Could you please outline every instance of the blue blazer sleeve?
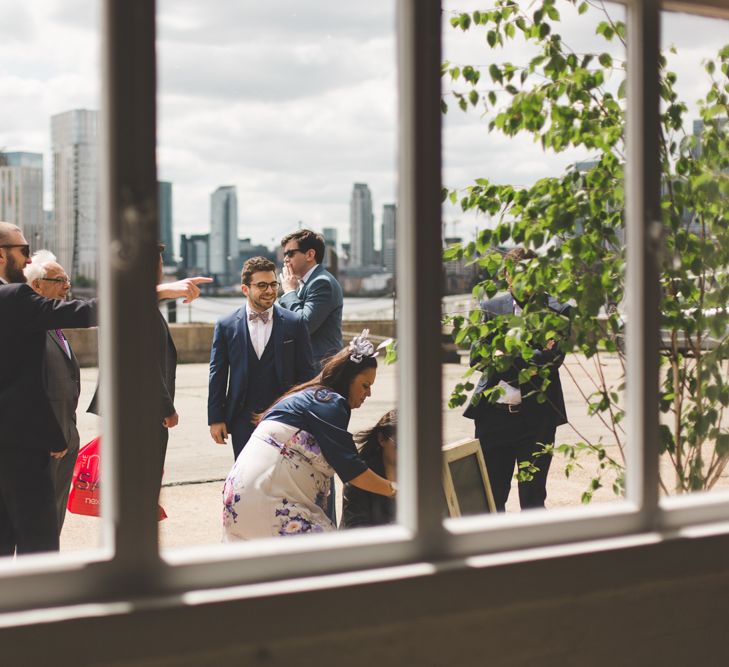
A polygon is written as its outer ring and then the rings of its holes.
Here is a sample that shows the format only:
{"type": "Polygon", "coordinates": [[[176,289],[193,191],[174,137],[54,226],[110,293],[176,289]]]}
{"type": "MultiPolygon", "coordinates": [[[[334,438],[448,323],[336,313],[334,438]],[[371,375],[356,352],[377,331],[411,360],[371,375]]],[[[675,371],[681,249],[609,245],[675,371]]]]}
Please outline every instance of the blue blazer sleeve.
{"type": "Polygon", "coordinates": [[[328,391],[325,400],[314,399],[311,404],[307,420],[307,430],[314,435],[326,460],[333,468],[342,481],[346,483],[367,470],[368,466],[359,456],[351,434],[347,431],[350,415],[350,409],[345,399],[341,396],[328,391]]]}
{"type": "Polygon", "coordinates": [[[280,298],[281,305],[288,309],[301,315],[306,324],[310,334],[314,334],[326,320],[335,305],[335,300],[332,286],[326,276],[316,276],[307,287],[305,299],[300,299],[293,290],[280,298]]]}
{"type": "Polygon", "coordinates": [[[209,375],[208,416],[208,424],[225,422],[226,406],[226,395],[229,371],[229,360],[227,339],[219,320],[215,325],[211,353],[209,375]]]}

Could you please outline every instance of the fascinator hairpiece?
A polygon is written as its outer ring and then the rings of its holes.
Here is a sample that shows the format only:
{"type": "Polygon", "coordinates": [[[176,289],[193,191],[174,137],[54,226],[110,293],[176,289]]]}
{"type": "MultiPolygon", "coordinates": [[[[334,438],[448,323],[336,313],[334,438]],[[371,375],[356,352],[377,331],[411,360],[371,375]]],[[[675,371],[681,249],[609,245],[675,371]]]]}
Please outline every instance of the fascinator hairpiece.
{"type": "Polygon", "coordinates": [[[349,345],[349,358],[355,363],[361,363],[365,357],[369,357],[376,356],[374,345],[369,339],[369,329],[363,329],[361,334],[353,338],[349,345]]]}

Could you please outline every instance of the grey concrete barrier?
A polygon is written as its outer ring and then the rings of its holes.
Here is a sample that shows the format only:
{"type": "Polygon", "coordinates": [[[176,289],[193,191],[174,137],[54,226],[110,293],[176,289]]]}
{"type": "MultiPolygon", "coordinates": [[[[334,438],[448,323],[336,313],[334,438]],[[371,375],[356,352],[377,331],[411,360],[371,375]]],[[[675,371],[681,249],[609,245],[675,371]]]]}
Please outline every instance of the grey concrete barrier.
{"type": "MultiPolygon", "coordinates": [[[[177,350],[179,363],[204,363],[209,361],[214,327],[212,323],[194,323],[192,324],[171,324],[170,328],[177,350]]],[[[98,363],[98,328],[89,329],[72,329],[64,331],[82,367],[96,367],[98,363]]],[[[369,320],[363,321],[345,320],[343,324],[345,344],[365,328],[369,328],[372,336],[377,339],[396,338],[396,323],[391,320],[369,320]]]]}

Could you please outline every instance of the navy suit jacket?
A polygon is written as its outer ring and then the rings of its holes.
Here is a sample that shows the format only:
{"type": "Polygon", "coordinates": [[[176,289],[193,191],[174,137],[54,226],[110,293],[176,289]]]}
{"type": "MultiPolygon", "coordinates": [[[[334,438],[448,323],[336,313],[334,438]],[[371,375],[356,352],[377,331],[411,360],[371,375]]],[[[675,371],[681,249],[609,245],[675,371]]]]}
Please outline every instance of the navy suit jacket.
{"type": "Polygon", "coordinates": [[[64,301],[43,298],[34,292],[26,283],[0,284],[0,414],[0,447],[16,447],[40,449],[47,451],[61,451],[67,448],[66,439],[53,411],[45,385],[45,362],[47,330],[59,328],[85,328],[95,324],[97,316],[96,302],[64,301]]]}
{"type": "Polygon", "coordinates": [[[335,278],[319,264],[299,292],[293,291],[283,295],[278,302],[282,307],[294,312],[300,313],[308,328],[316,367],[320,368],[323,359],[342,350],[342,321],[343,299],[341,286],[335,278]]]}
{"type": "MultiPolygon", "coordinates": [[[[550,370],[549,378],[550,382],[545,392],[547,400],[543,403],[538,402],[533,392],[540,388],[540,382],[531,380],[519,386],[523,397],[521,413],[524,417],[543,418],[554,422],[555,426],[567,423],[565,403],[558,369],[564,361],[564,354],[558,347],[550,350],[537,350],[528,364],[520,358],[516,359],[511,369],[501,373],[486,369],[483,373],[474,391],[472,399],[464,413],[465,417],[476,420],[478,429],[480,420],[488,415],[489,400],[482,398],[475,404],[473,399],[484,391],[497,385],[502,380],[516,386],[519,370],[531,366],[548,366],[550,370]]],[[[509,292],[482,302],[483,318],[487,320],[514,312],[514,298],[509,292]]],[[[565,315],[569,313],[570,307],[559,303],[550,296],[547,306],[555,312],[565,315]]],[[[471,365],[475,365],[478,359],[471,358],[471,365]]]]}
{"type": "MultiPolygon", "coordinates": [[[[208,405],[208,424],[225,422],[228,428],[245,403],[248,383],[248,345],[249,333],[246,318],[246,308],[242,307],[230,315],[217,321],[215,327],[210,360],[208,405]]],[[[273,380],[278,386],[278,396],[282,394],[294,385],[310,380],[316,373],[312,360],[312,348],[306,325],[301,316],[274,305],[273,310],[273,325],[269,344],[274,344],[275,374],[273,380]]],[[[262,378],[261,381],[270,382],[271,378],[262,378]]]]}

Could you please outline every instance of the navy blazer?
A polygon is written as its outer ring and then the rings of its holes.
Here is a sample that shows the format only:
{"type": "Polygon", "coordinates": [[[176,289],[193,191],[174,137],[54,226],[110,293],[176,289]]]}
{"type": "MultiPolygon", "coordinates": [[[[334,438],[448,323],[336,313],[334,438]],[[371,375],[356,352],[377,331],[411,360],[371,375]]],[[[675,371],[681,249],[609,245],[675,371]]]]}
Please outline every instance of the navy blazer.
{"type": "Polygon", "coordinates": [[[62,451],[67,448],[65,436],[57,421],[46,391],[44,366],[47,337],[47,330],[59,328],[85,328],[95,324],[97,317],[97,302],[65,301],[42,298],[25,283],[0,285],[0,396],[0,446],[31,448],[49,451],[62,451]]]}
{"type": "MultiPolygon", "coordinates": [[[[229,426],[245,402],[246,398],[248,363],[248,340],[249,336],[245,306],[230,315],[217,321],[215,326],[210,361],[208,407],[208,424],[224,422],[229,426]]],[[[316,373],[312,359],[312,348],[306,325],[301,316],[273,304],[273,324],[270,342],[274,344],[275,370],[279,396],[294,385],[310,380],[316,373]]]]}
{"type": "Polygon", "coordinates": [[[300,313],[307,326],[311,339],[314,361],[317,367],[320,368],[322,360],[340,351],[343,347],[342,336],[342,324],[343,296],[341,287],[337,280],[319,264],[299,292],[292,291],[282,296],[279,301],[282,307],[294,312],[300,313]]]}
{"type": "MultiPolygon", "coordinates": [[[[558,368],[563,364],[565,356],[558,346],[550,350],[537,349],[528,364],[532,366],[548,366],[550,383],[545,391],[546,399],[545,403],[539,403],[534,392],[541,388],[541,383],[531,380],[519,386],[523,397],[521,412],[524,416],[542,417],[554,421],[555,425],[567,424],[566,409],[558,368]]],[[[464,416],[477,421],[486,415],[489,402],[482,397],[477,403],[473,400],[486,390],[495,386],[502,380],[516,386],[519,370],[527,367],[527,362],[518,357],[511,368],[501,373],[488,369],[484,371],[475,389],[464,416]]],[[[496,317],[513,313],[515,301],[509,292],[484,301],[481,305],[485,321],[496,317]]],[[[571,306],[561,304],[549,296],[548,307],[555,312],[567,316],[571,306]]],[[[479,361],[472,356],[471,366],[479,361]]]]}

